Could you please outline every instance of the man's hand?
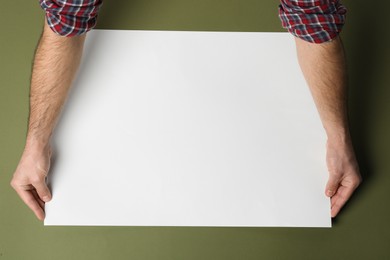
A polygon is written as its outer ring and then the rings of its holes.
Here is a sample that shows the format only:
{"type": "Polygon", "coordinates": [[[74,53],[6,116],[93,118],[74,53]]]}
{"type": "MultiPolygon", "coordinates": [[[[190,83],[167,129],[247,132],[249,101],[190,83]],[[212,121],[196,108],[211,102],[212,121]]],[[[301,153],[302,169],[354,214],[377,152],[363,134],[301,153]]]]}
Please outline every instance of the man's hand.
{"type": "Polygon", "coordinates": [[[10,184],[16,191],[20,197],[35,214],[39,220],[43,221],[45,216],[44,209],[44,204],[51,199],[51,194],[46,184],[45,179],[48,173],[50,166],[51,148],[47,144],[44,148],[30,147],[26,146],[12,179],[10,184]]]}
{"type": "Polygon", "coordinates": [[[349,131],[348,113],[347,106],[347,93],[348,81],[344,48],[340,37],[336,37],[330,41],[319,44],[309,43],[299,38],[295,37],[299,63],[314,100],[328,138],[327,147],[327,163],[329,174],[329,179],[326,187],[325,194],[331,198],[331,216],[335,217],[360,183],[361,179],[356,158],[353,149],[349,131]]]}
{"type": "Polygon", "coordinates": [[[64,37],[56,35],[49,27],[45,15],[44,28],[35,53],[34,58],[30,90],[30,109],[27,135],[25,148],[10,185],[14,188],[21,198],[34,212],[38,219],[43,220],[45,216],[44,209],[44,204],[51,199],[51,194],[46,184],[45,179],[49,170],[51,153],[50,142],[51,136],[63,105],[65,102],[67,95],[80,63],[86,34],[72,37],[64,37]]]}
{"type": "Polygon", "coordinates": [[[327,145],[327,164],[329,173],[329,177],[325,192],[326,196],[331,197],[331,217],[335,217],[339,212],[340,210],[351,196],[355,189],[358,187],[362,180],[356,158],[350,141],[346,142],[335,141],[333,140],[328,140],[327,145]]]}

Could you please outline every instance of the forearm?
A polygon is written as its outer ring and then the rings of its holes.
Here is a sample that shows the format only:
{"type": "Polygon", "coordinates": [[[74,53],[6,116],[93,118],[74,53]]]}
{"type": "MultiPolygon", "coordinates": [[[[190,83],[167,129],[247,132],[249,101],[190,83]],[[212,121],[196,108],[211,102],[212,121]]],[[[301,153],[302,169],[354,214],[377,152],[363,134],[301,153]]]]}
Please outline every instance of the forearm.
{"type": "Polygon", "coordinates": [[[346,62],[343,45],[339,36],[331,41],[320,44],[310,43],[298,38],[295,38],[297,50],[298,60],[305,78],[308,84],[327,135],[329,139],[336,141],[344,142],[349,140],[349,132],[347,110],[347,79],[346,62]]]}
{"type": "Polygon", "coordinates": [[[68,92],[80,63],[83,46],[85,39],[85,35],[70,37],[63,37],[58,35],[49,28],[45,17],[44,28],[35,53],[31,80],[30,93],[30,111],[26,144],[20,160],[10,184],[15,190],[27,206],[34,212],[38,219],[43,220],[45,216],[44,207],[45,203],[51,200],[51,193],[46,183],[46,178],[50,168],[51,149],[50,144],[50,139],[68,92]]]}
{"type": "Polygon", "coordinates": [[[295,36],[298,59],[301,68],[312,95],[328,138],[327,142],[326,157],[329,178],[325,188],[325,194],[331,198],[331,216],[335,217],[362,181],[353,148],[349,130],[347,104],[347,88],[348,82],[345,53],[341,39],[339,35],[345,22],[347,9],[341,4],[340,0],[313,1],[297,0],[280,0],[279,11],[279,17],[282,22],[282,26],[295,36]]]}
{"type": "Polygon", "coordinates": [[[50,30],[45,20],[44,29],[37,47],[34,60],[31,80],[30,95],[30,109],[26,147],[44,147],[48,145],[56,123],[80,63],[85,38],[85,34],[80,36],[70,37],[60,37],[50,30]]]}
{"type": "Polygon", "coordinates": [[[331,216],[335,217],[362,181],[357,161],[354,153],[348,125],[347,100],[347,76],[346,61],[344,53],[343,45],[340,38],[336,37],[331,41],[325,42],[320,44],[308,43],[296,37],[296,43],[299,63],[310,89],[315,102],[328,138],[327,145],[327,163],[329,178],[325,190],[326,195],[331,197],[331,216]]]}

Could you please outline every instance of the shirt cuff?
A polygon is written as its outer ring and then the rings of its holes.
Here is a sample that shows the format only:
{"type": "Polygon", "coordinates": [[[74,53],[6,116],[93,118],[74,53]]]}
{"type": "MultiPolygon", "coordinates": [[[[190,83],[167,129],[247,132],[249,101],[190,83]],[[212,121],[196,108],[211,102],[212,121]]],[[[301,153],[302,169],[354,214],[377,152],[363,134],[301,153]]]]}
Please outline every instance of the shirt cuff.
{"type": "Polygon", "coordinates": [[[92,29],[96,26],[99,9],[102,6],[103,0],[38,0],[41,7],[45,12],[48,24],[52,31],[61,36],[69,37],[84,34],[92,29]]]}
{"type": "Polygon", "coordinates": [[[321,43],[329,41],[336,37],[341,31],[345,23],[345,21],[347,10],[344,5],[343,6],[339,0],[280,0],[278,11],[279,11],[279,17],[282,23],[282,27],[286,29],[295,36],[309,42],[316,43],[321,43]]]}

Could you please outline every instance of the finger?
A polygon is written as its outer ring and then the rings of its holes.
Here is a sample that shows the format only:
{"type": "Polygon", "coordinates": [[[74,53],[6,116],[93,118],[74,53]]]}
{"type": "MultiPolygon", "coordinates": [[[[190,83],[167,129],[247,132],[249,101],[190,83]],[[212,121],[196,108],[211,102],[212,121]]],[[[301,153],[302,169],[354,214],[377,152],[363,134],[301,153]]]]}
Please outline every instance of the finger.
{"type": "Polygon", "coordinates": [[[340,179],[337,175],[331,174],[330,173],[329,177],[325,190],[325,192],[326,196],[331,197],[335,194],[339,187],[341,179],[340,181],[340,179]]]}
{"type": "Polygon", "coordinates": [[[341,186],[337,191],[337,193],[332,197],[331,216],[334,217],[338,214],[341,209],[352,195],[355,189],[356,188],[352,187],[341,186]]]}
{"type": "Polygon", "coordinates": [[[335,204],[338,203],[339,198],[337,196],[333,196],[331,199],[331,217],[333,218],[338,214],[341,209],[341,207],[340,207],[335,206],[339,204],[335,204]]]}
{"type": "Polygon", "coordinates": [[[34,189],[32,189],[31,192],[32,193],[34,197],[37,201],[42,209],[44,210],[44,208],[45,202],[41,200],[36,190],[34,189]]]}
{"type": "Polygon", "coordinates": [[[42,221],[43,219],[44,221],[44,212],[42,208],[40,206],[38,202],[30,190],[25,190],[18,188],[20,189],[16,189],[16,191],[20,197],[24,202],[35,214],[38,219],[42,221]]]}
{"type": "Polygon", "coordinates": [[[39,197],[42,201],[46,202],[50,201],[51,197],[51,193],[45,182],[45,179],[40,179],[42,180],[32,183],[32,184],[35,188],[39,197]]]}

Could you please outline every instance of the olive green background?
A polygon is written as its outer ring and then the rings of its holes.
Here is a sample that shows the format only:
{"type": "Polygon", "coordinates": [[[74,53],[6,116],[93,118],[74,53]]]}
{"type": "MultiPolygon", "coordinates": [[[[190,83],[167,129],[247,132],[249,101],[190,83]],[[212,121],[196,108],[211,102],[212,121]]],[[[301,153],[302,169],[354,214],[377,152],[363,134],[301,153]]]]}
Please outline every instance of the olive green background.
{"type": "MultiPolygon", "coordinates": [[[[390,160],[389,156],[390,134],[390,50],[389,21],[386,16],[390,6],[388,0],[372,1],[376,6],[371,8],[366,1],[343,0],[348,9],[347,22],[341,35],[347,52],[350,80],[350,113],[352,134],[364,180],[361,186],[333,224],[332,229],[304,228],[147,227],[45,227],[22,202],[9,184],[23,150],[27,127],[29,82],[33,55],[43,24],[43,13],[36,0],[1,1],[0,18],[0,240],[0,259],[162,259],[377,259],[390,259],[390,160]]],[[[106,0],[101,10],[97,28],[112,29],[229,31],[284,31],[277,16],[278,0],[132,0],[126,1],[106,0]]]]}

